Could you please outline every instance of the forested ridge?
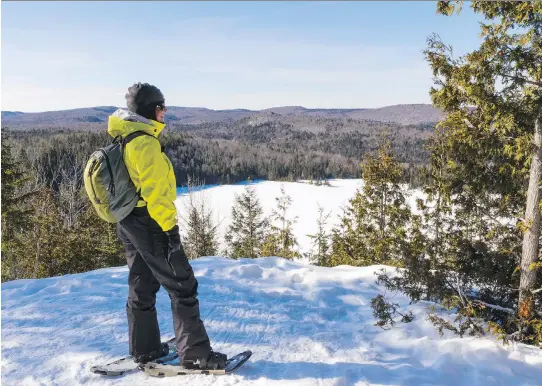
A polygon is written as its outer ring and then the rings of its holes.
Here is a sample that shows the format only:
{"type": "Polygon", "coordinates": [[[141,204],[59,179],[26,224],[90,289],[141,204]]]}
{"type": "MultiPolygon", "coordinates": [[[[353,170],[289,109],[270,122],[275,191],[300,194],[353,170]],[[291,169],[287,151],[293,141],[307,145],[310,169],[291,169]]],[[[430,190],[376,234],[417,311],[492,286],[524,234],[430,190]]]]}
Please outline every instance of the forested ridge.
{"type": "MultiPolygon", "coordinates": [[[[275,115],[272,119],[245,118],[235,122],[212,122],[188,125],[169,121],[160,139],[174,166],[178,185],[186,185],[189,176],[208,183],[235,183],[249,178],[256,179],[281,180],[343,178],[353,178],[362,176],[359,161],[367,152],[374,152],[379,135],[387,133],[392,140],[392,147],[407,171],[404,177],[413,182],[414,170],[425,163],[428,155],[423,145],[431,133],[428,124],[406,126],[390,123],[329,118],[315,118],[315,124],[307,126],[307,119],[302,117],[300,123],[291,123],[292,118],[275,115]]],[[[15,156],[26,162],[28,156],[23,149],[34,148],[33,157],[43,156],[52,149],[52,143],[63,148],[69,148],[71,143],[76,143],[77,159],[82,160],[99,147],[106,145],[113,139],[107,135],[105,123],[98,128],[87,124],[70,127],[53,127],[38,129],[30,127],[11,129],[15,156]]]]}

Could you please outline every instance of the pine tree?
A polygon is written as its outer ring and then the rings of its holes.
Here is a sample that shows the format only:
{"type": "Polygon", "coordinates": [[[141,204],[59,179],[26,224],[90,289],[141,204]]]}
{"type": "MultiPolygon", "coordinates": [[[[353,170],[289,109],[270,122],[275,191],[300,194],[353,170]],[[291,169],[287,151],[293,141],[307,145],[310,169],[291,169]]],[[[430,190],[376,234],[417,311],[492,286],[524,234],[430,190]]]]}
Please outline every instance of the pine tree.
{"type": "Polygon", "coordinates": [[[307,236],[313,240],[313,247],[316,251],[312,254],[311,258],[316,265],[323,266],[329,266],[329,253],[330,245],[329,243],[331,235],[326,231],[326,225],[332,211],[326,213],[324,208],[318,204],[317,233],[307,236]]]}
{"type": "MultiPolygon", "coordinates": [[[[8,280],[26,278],[40,278],[82,272],[104,267],[124,265],[123,249],[115,230],[115,225],[106,223],[97,216],[87,197],[80,179],[84,166],[81,161],[89,156],[83,149],[87,144],[57,136],[58,141],[48,141],[40,137],[32,137],[33,151],[26,151],[24,146],[18,139],[16,153],[12,147],[7,132],[2,132],[2,280],[8,280]]],[[[95,145],[103,145],[102,141],[98,141],[95,145]]]]}
{"type": "Polygon", "coordinates": [[[332,228],[331,235],[331,252],[327,260],[327,266],[331,267],[341,265],[354,265],[353,256],[354,256],[360,253],[367,253],[363,250],[364,244],[358,242],[361,238],[352,237],[352,230],[351,223],[352,219],[349,214],[351,209],[348,205],[346,208],[342,207],[342,213],[340,216],[340,224],[332,228]]]}
{"type": "Polygon", "coordinates": [[[234,258],[238,258],[242,257],[251,258],[260,257],[261,253],[261,247],[264,240],[268,224],[268,220],[263,217],[263,210],[259,201],[254,187],[247,185],[242,195],[235,194],[235,202],[231,214],[231,223],[224,238],[229,246],[229,255],[234,258]]]}
{"type": "Polygon", "coordinates": [[[186,207],[187,216],[181,217],[185,225],[185,229],[186,233],[183,238],[183,246],[189,259],[194,259],[203,256],[212,256],[216,255],[218,251],[217,230],[218,226],[213,219],[213,211],[203,192],[198,192],[203,186],[200,182],[191,180],[188,185],[189,191],[186,207]]]}
{"type": "Polygon", "coordinates": [[[362,164],[364,183],[362,190],[358,189],[355,195],[350,201],[341,220],[341,224],[332,231],[332,253],[330,260],[332,265],[344,264],[357,265],[384,264],[401,265],[401,256],[398,241],[405,238],[411,215],[410,209],[406,204],[406,193],[400,184],[402,169],[392,154],[389,141],[384,139],[380,145],[376,156],[368,155],[362,164]]]}
{"type": "Polygon", "coordinates": [[[67,243],[69,230],[63,229],[61,219],[51,192],[46,189],[41,189],[36,200],[32,201],[33,212],[32,223],[33,224],[24,253],[29,253],[25,277],[29,277],[38,278],[66,274],[60,267],[64,265],[58,259],[58,255],[54,251],[59,245],[65,250],[67,243]]]}
{"type": "Polygon", "coordinates": [[[28,205],[28,201],[32,198],[32,194],[24,193],[22,189],[23,185],[27,179],[26,175],[21,171],[18,164],[13,158],[8,129],[2,129],[1,150],[1,220],[2,230],[1,234],[2,244],[2,281],[17,279],[21,277],[23,261],[25,257],[16,252],[26,240],[27,234],[32,225],[31,217],[32,215],[32,210],[28,205]]]}
{"type": "Polygon", "coordinates": [[[445,235],[451,232],[452,224],[451,220],[452,208],[451,185],[453,179],[448,168],[449,153],[449,149],[447,145],[447,131],[441,128],[435,130],[434,135],[428,140],[427,147],[430,153],[429,165],[421,169],[427,183],[423,190],[426,196],[426,200],[418,200],[418,207],[423,213],[426,228],[432,229],[433,236],[428,246],[428,254],[432,261],[437,261],[442,259],[444,254],[446,240],[445,235]]]}
{"type": "MultiPolygon", "coordinates": [[[[124,255],[124,247],[117,234],[116,228],[116,224],[107,223],[100,219],[88,200],[89,203],[81,215],[76,227],[74,229],[74,233],[79,235],[81,242],[87,244],[87,257],[83,259],[86,266],[91,267],[85,270],[125,265],[126,261],[124,255]]],[[[82,193],[86,196],[86,192],[84,188],[82,193]]]]}
{"type": "Polygon", "coordinates": [[[277,256],[289,259],[300,257],[300,254],[297,249],[297,241],[293,233],[292,227],[297,220],[297,216],[293,219],[288,219],[288,210],[292,202],[291,197],[285,193],[284,187],[281,187],[281,196],[276,198],[277,208],[273,210],[271,218],[273,222],[270,231],[267,235],[263,244],[261,254],[263,256],[277,256]]]}

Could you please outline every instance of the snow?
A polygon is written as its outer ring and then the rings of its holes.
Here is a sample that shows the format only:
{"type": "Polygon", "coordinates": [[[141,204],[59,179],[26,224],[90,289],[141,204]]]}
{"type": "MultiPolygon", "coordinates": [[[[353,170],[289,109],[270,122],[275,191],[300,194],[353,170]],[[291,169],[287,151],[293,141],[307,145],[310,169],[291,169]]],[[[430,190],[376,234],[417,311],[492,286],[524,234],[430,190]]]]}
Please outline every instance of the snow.
{"type": "MultiPolygon", "coordinates": [[[[344,385],[542,385],[542,350],[520,344],[503,345],[494,338],[458,338],[447,334],[442,337],[425,317],[427,303],[412,304],[400,293],[392,300],[416,316],[411,324],[399,324],[387,332],[376,326],[370,305],[371,298],[384,291],[375,282],[374,273],[385,266],[325,268],[275,257],[233,260],[220,257],[202,257],[191,262],[198,280],[201,312],[214,349],[231,355],[250,348],[255,354],[236,374],[225,376],[198,375],[159,379],[136,373],[110,378],[89,373],[90,366],[126,356],[128,342],[125,308],[128,272],[126,267],[107,268],[79,274],[36,280],[18,280],[2,284],[1,377],[4,385],[344,385]]],[[[360,181],[332,181],[333,187],[318,187],[306,184],[264,182],[255,185],[265,208],[270,210],[282,184],[293,199],[293,212],[301,217],[295,229],[304,250],[308,249],[307,240],[301,235],[314,231],[316,215],[313,210],[317,201],[339,214],[337,207],[353,195],[360,181]]],[[[164,341],[172,336],[172,322],[169,298],[164,290],[159,290],[157,302],[160,327],[164,341]]],[[[225,217],[235,193],[244,187],[236,185],[206,189],[225,217]]]]}

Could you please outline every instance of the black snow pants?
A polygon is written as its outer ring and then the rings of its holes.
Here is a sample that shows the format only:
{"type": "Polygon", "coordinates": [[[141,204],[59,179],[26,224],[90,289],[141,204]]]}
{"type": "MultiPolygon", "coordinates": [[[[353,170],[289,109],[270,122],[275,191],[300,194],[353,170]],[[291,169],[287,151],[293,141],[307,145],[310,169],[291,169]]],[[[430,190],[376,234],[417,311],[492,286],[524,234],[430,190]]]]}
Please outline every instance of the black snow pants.
{"type": "Polygon", "coordinates": [[[211,350],[210,341],[200,315],[197,293],[198,283],[182,247],[172,254],[168,264],[168,238],[166,234],[149,214],[146,207],[136,207],[131,214],[117,224],[117,233],[124,246],[129,272],[129,291],[126,307],[129,330],[129,347],[131,355],[147,354],[160,348],[161,340],[155,305],[157,293],[162,285],[167,291],[170,298],[173,317],[173,325],[179,358],[195,358],[206,357],[211,350]]]}

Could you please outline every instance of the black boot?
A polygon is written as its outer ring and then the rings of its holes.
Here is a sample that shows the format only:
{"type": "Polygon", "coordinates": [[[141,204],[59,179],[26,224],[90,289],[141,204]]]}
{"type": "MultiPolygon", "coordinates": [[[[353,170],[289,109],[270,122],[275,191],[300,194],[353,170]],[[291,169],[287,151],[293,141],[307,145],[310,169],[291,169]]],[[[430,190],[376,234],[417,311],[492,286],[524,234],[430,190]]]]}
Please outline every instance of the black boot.
{"type": "Polygon", "coordinates": [[[146,363],[162,357],[168,355],[169,351],[169,347],[167,343],[161,343],[161,346],[159,350],[149,353],[141,354],[137,354],[133,355],[133,358],[134,362],[139,363],[146,363]]]}
{"type": "Polygon", "coordinates": [[[226,365],[227,359],[227,355],[217,352],[211,351],[207,357],[197,358],[183,358],[181,365],[187,369],[215,370],[220,369],[224,369],[226,365]]]}

